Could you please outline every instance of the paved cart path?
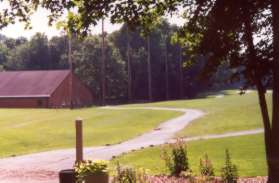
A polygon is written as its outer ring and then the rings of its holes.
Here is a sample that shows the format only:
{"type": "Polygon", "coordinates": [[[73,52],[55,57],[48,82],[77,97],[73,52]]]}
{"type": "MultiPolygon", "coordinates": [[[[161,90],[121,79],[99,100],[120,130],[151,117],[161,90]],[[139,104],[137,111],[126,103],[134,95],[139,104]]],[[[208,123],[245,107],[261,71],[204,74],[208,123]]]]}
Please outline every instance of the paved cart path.
{"type": "MultiPolygon", "coordinates": [[[[58,183],[58,172],[63,169],[67,169],[72,167],[75,160],[75,149],[64,149],[62,150],[56,150],[15,157],[0,159],[0,183],[20,183],[24,182],[31,183],[58,183]]],[[[104,159],[108,160],[115,156],[120,155],[123,153],[138,149],[152,145],[158,145],[171,142],[176,133],[186,127],[189,123],[198,118],[202,117],[205,113],[199,110],[175,108],[157,107],[143,107],[131,108],[109,107],[104,107],[104,109],[115,110],[130,110],[135,109],[158,110],[178,111],[183,113],[181,116],[168,120],[162,123],[155,129],[140,136],[116,145],[86,148],[84,150],[85,159],[104,159]]],[[[229,136],[235,136],[249,134],[262,133],[261,129],[258,130],[246,131],[234,133],[230,133],[221,135],[211,135],[200,137],[187,138],[184,140],[198,140],[202,138],[221,138],[229,136]]]]}

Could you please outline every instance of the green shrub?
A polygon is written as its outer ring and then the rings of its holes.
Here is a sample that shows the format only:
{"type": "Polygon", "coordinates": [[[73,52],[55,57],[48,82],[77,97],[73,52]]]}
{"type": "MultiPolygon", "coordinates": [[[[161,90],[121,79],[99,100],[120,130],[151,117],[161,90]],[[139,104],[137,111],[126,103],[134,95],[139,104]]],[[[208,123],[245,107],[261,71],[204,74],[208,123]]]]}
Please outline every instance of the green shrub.
{"type": "Polygon", "coordinates": [[[136,183],[136,172],[134,168],[125,166],[125,167],[119,165],[119,164],[118,162],[116,169],[116,175],[113,182],[116,183],[136,183]]]}
{"type": "Polygon", "coordinates": [[[210,160],[209,159],[207,154],[205,154],[204,157],[204,159],[200,159],[200,174],[203,176],[207,177],[211,177],[215,175],[214,173],[214,169],[212,164],[210,160]]]}
{"type": "Polygon", "coordinates": [[[120,166],[119,162],[118,164],[117,162],[116,173],[115,177],[114,177],[112,182],[115,183],[148,183],[148,177],[145,169],[140,168],[142,169],[135,170],[134,168],[126,166],[120,166]]]}
{"type": "Polygon", "coordinates": [[[90,161],[92,160],[89,160],[82,162],[75,165],[75,167],[74,167],[77,178],[77,182],[79,183],[83,182],[84,178],[89,175],[92,174],[108,174],[108,162],[103,160],[98,160],[90,161]]]}
{"type": "Polygon", "coordinates": [[[170,154],[166,149],[163,149],[162,158],[165,162],[167,167],[171,174],[171,175],[178,176],[183,172],[185,172],[189,171],[189,166],[187,154],[187,147],[185,142],[181,139],[177,139],[176,143],[171,145],[170,144],[171,150],[170,154]]]}
{"type": "Polygon", "coordinates": [[[225,164],[223,168],[221,169],[221,173],[222,181],[225,183],[237,183],[238,175],[237,169],[236,165],[232,164],[230,154],[228,149],[226,149],[225,154],[225,164]]]}

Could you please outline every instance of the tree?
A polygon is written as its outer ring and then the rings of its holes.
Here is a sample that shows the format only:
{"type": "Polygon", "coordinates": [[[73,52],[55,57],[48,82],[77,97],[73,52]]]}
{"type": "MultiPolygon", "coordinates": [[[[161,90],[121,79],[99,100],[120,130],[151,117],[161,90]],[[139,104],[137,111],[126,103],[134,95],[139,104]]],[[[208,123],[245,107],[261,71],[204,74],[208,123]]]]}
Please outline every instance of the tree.
{"type": "Polygon", "coordinates": [[[48,44],[49,46],[49,51],[50,67],[53,69],[64,69],[68,68],[68,62],[66,58],[65,58],[67,54],[67,46],[68,38],[65,36],[59,36],[61,37],[55,36],[50,39],[48,44]]]}
{"type": "Polygon", "coordinates": [[[147,65],[148,81],[148,97],[149,101],[152,101],[153,99],[152,84],[152,75],[151,60],[151,46],[150,35],[147,35],[146,39],[147,45],[147,65]]]}
{"type": "Polygon", "coordinates": [[[166,36],[165,39],[165,86],[166,96],[166,100],[169,100],[169,71],[168,56],[168,41],[166,36]]]}
{"type": "Polygon", "coordinates": [[[126,27],[127,44],[127,65],[128,81],[128,100],[131,101],[132,99],[132,79],[131,66],[130,47],[131,49],[130,42],[130,32],[128,27],[126,27]]]}
{"type": "Polygon", "coordinates": [[[25,62],[27,68],[32,69],[49,69],[51,66],[49,56],[48,44],[48,40],[47,36],[43,34],[37,33],[31,39],[29,43],[29,60],[26,64],[25,62]]]}
{"type": "Polygon", "coordinates": [[[9,70],[23,70],[25,69],[30,57],[29,56],[29,44],[27,43],[20,45],[16,47],[13,49],[9,50],[10,53],[9,52],[7,56],[7,60],[4,64],[3,62],[4,68],[5,68],[9,70]],[[10,54],[11,52],[13,54],[10,54]]]}
{"type": "Polygon", "coordinates": [[[8,52],[9,53],[5,55],[7,59],[5,63],[2,63],[9,69],[27,69],[31,70],[36,69],[50,69],[51,67],[49,56],[48,44],[48,40],[46,36],[42,34],[38,33],[32,37],[30,41],[25,41],[27,40],[22,38],[18,39],[7,39],[10,40],[5,42],[8,46],[9,47],[8,52]]]}
{"type": "MultiPolygon", "coordinates": [[[[179,48],[177,44],[170,44],[170,38],[173,32],[176,31],[176,27],[171,25],[166,21],[161,21],[154,27],[154,31],[150,33],[151,52],[150,59],[152,61],[150,65],[152,68],[152,92],[154,100],[164,100],[166,96],[166,80],[164,80],[168,78],[170,86],[175,90],[169,90],[169,97],[173,98],[177,97],[176,89],[178,86],[178,79],[177,72],[179,63],[178,56],[179,48]],[[167,44],[168,50],[168,77],[166,78],[166,57],[165,50],[167,44]]],[[[148,90],[148,72],[147,57],[146,40],[145,36],[140,33],[142,32],[139,28],[135,30],[129,30],[130,54],[130,58],[133,62],[131,64],[131,79],[133,83],[133,98],[142,100],[143,99],[149,99],[148,90]]],[[[115,46],[119,48],[121,55],[123,60],[127,60],[127,52],[128,48],[127,41],[127,26],[125,25],[118,31],[113,34],[115,46]]],[[[126,67],[128,73],[128,63],[126,67]]]]}
{"type": "MultiPolygon", "coordinates": [[[[272,124],[271,122],[272,130],[270,127],[268,131],[272,133],[266,133],[264,134],[268,134],[272,137],[270,138],[269,136],[269,143],[265,145],[270,146],[270,154],[268,154],[270,162],[268,163],[269,171],[269,182],[274,182],[279,181],[279,174],[278,176],[279,168],[279,137],[278,133],[279,129],[279,82],[278,84],[279,78],[279,21],[279,2],[275,0],[272,0],[271,2],[272,20],[271,25],[272,23],[273,37],[273,50],[272,54],[273,58],[273,62],[271,66],[271,72],[272,72],[271,76],[273,81],[272,84],[273,91],[272,102],[272,124]]],[[[266,116],[266,118],[268,117],[270,116],[266,116]]],[[[267,127],[265,128],[268,128],[268,124],[267,127]]],[[[263,105],[265,105],[264,102],[263,105]]]]}
{"type": "Polygon", "coordinates": [[[7,62],[8,58],[8,53],[9,49],[7,48],[5,44],[1,43],[0,44],[0,70],[4,69],[3,68],[3,64],[5,64],[7,62]]]}
{"type": "MultiPolygon", "coordinates": [[[[74,43],[73,56],[74,63],[75,67],[75,72],[83,82],[87,84],[91,88],[94,95],[95,99],[102,103],[102,76],[103,78],[102,69],[102,61],[101,54],[102,56],[101,38],[97,36],[90,36],[78,43],[74,43]]],[[[109,101],[116,102],[119,100],[123,100],[127,94],[126,89],[127,76],[125,70],[125,62],[121,58],[119,51],[114,45],[109,36],[108,38],[105,51],[107,64],[105,69],[107,70],[106,79],[105,77],[108,90],[107,89],[106,98],[109,101]]]]}
{"type": "Polygon", "coordinates": [[[130,87],[131,93],[134,101],[135,100],[146,100],[148,97],[148,88],[146,63],[147,59],[146,60],[147,55],[146,48],[146,42],[144,38],[140,35],[140,30],[133,30],[129,29],[129,37],[127,37],[127,26],[125,24],[120,30],[120,31],[115,32],[113,36],[112,34],[113,41],[116,46],[119,50],[122,58],[124,60],[126,60],[127,64],[126,65],[127,75],[131,77],[131,81],[130,85],[128,79],[128,87],[130,87]],[[128,64],[127,55],[128,50],[129,50],[130,64],[128,64]],[[129,73],[130,70],[130,75],[129,73]],[[129,49],[128,48],[129,45],[129,49]]]}
{"type": "Polygon", "coordinates": [[[160,26],[161,34],[161,45],[159,45],[163,48],[164,56],[165,74],[165,99],[168,100],[169,100],[169,65],[168,61],[169,53],[168,49],[170,40],[171,32],[171,28],[166,20],[162,20],[162,21],[159,26],[160,26]]]}
{"type": "Polygon", "coordinates": [[[183,74],[183,60],[182,56],[183,58],[183,53],[181,52],[183,52],[181,47],[179,47],[179,92],[180,98],[183,98],[184,97],[183,82],[184,79],[183,74]]]}
{"type": "Polygon", "coordinates": [[[106,62],[105,51],[106,47],[105,43],[106,44],[105,40],[106,34],[104,30],[104,19],[102,19],[102,35],[101,33],[102,40],[101,44],[102,50],[102,68],[101,66],[102,80],[101,78],[102,82],[102,105],[105,105],[106,101],[106,62]]]}
{"type": "MultiPolygon", "coordinates": [[[[151,1],[142,1],[138,2],[124,1],[120,4],[107,1],[70,1],[52,1],[46,0],[41,2],[37,1],[28,2],[12,0],[7,2],[14,10],[7,9],[7,15],[4,17],[22,18],[23,21],[29,23],[28,15],[35,11],[39,6],[51,10],[50,23],[63,13],[65,9],[69,12],[67,18],[63,23],[69,32],[83,36],[90,32],[90,25],[94,25],[105,17],[109,17],[112,22],[126,22],[132,33],[137,29],[135,26],[144,27],[139,30],[146,38],[148,34],[152,34],[150,41],[151,45],[150,63],[148,69],[146,69],[145,61],[140,62],[144,55],[148,55],[146,51],[141,48],[147,47],[146,44],[142,47],[140,37],[140,42],[135,50],[133,47],[135,41],[131,39],[131,43],[130,56],[133,61],[131,64],[131,70],[127,68],[128,74],[133,82],[133,85],[129,86],[130,90],[133,90],[134,97],[142,99],[147,99],[144,97],[149,95],[144,90],[148,91],[145,79],[151,78],[149,83],[152,83],[152,98],[155,100],[164,100],[167,95],[171,98],[177,98],[179,91],[183,91],[184,86],[186,82],[183,76],[185,69],[181,61],[179,62],[178,51],[179,47],[176,45],[166,44],[163,35],[170,37],[174,28],[171,26],[171,31],[166,34],[164,33],[168,28],[169,25],[154,28],[157,24],[159,16],[163,15],[167,11],[174,12],[181,1],[165,1],[155,4],[151,1]],[[18,14],[15,13],[17,5],[29,9],[18,14]],[[136,69],[139,67],[153,72],[151,73],[136,69]],[[160,54],[165,52],[167,46],[169,54],[160,54]],[[148,75],[152,75],[152,77],[147,77],[148,75]],[[176,88],[179,86],[180,82],[180,88],[176,88]],[[166,89],[173,88],[173,90],[166,89]]],[[[56,53],[54,46],[50,45],[50,56],[55,58],[55,61],[59,58],[59,68],[66,68],[68,64],[66,60],[68,56],[64,54],[56,53]]],[[[127,48],[125,51],[125,61],[127,58],[127,48]]],[[[54,60],[51,65],[56,65],[54,60]]],[[[57,50],[60,50],[60,45],[57,50]]],[[[122,52],[120,48],[121,56],[122,52]]],[[[188,96],[194,96],[192,94],[188,96]]]]}
{"type": "Polygon", "coordinates": [[[205,55],[207,59],[204,71],[204,76],[208,76],[217,70],[219,66],[222,66],[224,62],[229,62],[229,68],[234,70],[231,80],[245,78],[245,83],[244,88],[254,86],[257,88],[265,133],[266,154],[268,167],[268,173],[269,177],[268,182],[279,182],[279,163],[278,159],[279,153],[278,143],[279,137],[278,133],[279,129],[278,104],[279,102],[277,97],[279,92],[277,86],[278,80],[277,57],[274,57],[273,47],[275,46],[276,41],[274,37],[272,42],[270,35],[275,35],[276,31],[272,30],[271,20],[275,20],[275,16],[271,14],[271,8],[276,3],[269,1],[246,0],[232,1],[219,0],[215,2],[211,1],[192,1],[193,7],[189,6],[192,11],[189,15],[189,23],[185,26],[180,35],[183,39],[187,39],[187,45],[190,46],[192,51],[205,55]],[[265,96],[266,89],[270,87],[273,89],[273,105],[272,120],[270,119],[265,96]],[[259,38],[256,42],[254,38],[256,36],[259,38]]]}

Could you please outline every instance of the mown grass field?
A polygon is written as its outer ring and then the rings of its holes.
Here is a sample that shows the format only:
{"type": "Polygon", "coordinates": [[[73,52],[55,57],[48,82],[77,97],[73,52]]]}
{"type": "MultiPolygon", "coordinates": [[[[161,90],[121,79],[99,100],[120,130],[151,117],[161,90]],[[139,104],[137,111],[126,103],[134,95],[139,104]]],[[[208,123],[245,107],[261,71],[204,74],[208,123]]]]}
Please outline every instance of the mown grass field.
{"type": "MultiPolygon", "coordinates": [[[[244,130],[250,130],[260,128],[262,128],[261,116],[258,101],[257,94],[255,91],[242,95],[238,95],[236,90],[230,90],[228,91],[223,91],[224,96],[215,98],[220,94],[212,94],[203,98],[191,100],[186,100],[162,102],[148,104],[132,105],[135,106],[151,106],[164,107],[187,108],[201,109],[207,113],[204,117],[197,119],[176,135],[181,137],[211,134],[219,134],[244,130]]],[[[251,135],[219,139],[203,140],[191,142],[188,143],[189,156],[191,167],[196,175],[198,172],[200,158],[207,152],[214,165],[217,175],[220,175],[220,169],[224,162],[224,154],[226,147],[230,150],[232,155],[233,161],[239,167],[239,176],[259,176],[266,175],[265,150],[264,152],[263,134],[258,135],[251,135]]],[[[161,153],[161,147],[156,147],[154,148],[149,148],[139,151],[129,153],[114,160],[114,162],[118,161],[122,164],[131,165],[137,167],[142,167],[150,169],[153,174],[167,173],[166,167],[160,157],[161,153]]],[[[271,107],[271,94],[266,94],[269,107],[271,107]]]]}
{"type": "MultiPolygon", "coordinates": [[[[227,147],[230,151],[232,158],[232,162],[237,165],[239,175],[247,177],[254,176],[262,176],[266,175],[266,171],[265,154],[264,148],[263,135],[252,135],[237,137],[231,137],[220,139],[216,139],[195,141],[187,143],[188,155],[190,167],[193,171],[195,175],[199,175],[199,168],[200,158],[203,157],[205,153],[207,153],[214,166],[215,172],[216,175],[220,175],[220,169],[224,164],[225,158],[225,150],[227,147]]],[[[152,174],[157,174],[168,173],[164,162],[160,156],[162,153],[162,149],[169,146],[164,146],[160,147],[155,147],[133,152],[115,159],[114,158],[113,163],[120,162],[120,164],[129,165],[138,168],[143,168],[149,169],[152,174]]]]}
{"type": "Polygon", "coordinates": [[[181,115],[179,112],[167,111],[131,110],[113,110],[97,108],[91,108],[74,110],[60,109],[0,109],[0,157],[30,153],[55,149],[68,148],[75,148],[75,135],[74,120],[78,117],[84,118],[84,142],[86,146],[113,144],[130,139],[152,129],[165,120],[181,115]]]}
{"type": "MultiPolygon", "coordinates": [[[[142,110],[137,109],[129,110],[114,110],[98,108],[91,108],[74,110],[58,109],[0,109],[0,157],[57,149],[74,147],[75,140],[74,121],[75,117],[80,117],[84,119],[84,140],[86,146],[93,146],[118,143],[132,138],[152,129],[165,120],[178,116],[182,113],[172,111],[142,110]]],[[[262,128],[261,117],[256,92],[249,93],[241,96],[237,94],[235,89],[228,91],[223,91],[224,97],[216,98],[214,94],[206,97],[192,100],[186,100],[172,101],[143,104],[124,105],[125,107],[148,106],[184,108],[189,108],[200,109],[207,113],[204,117],[198,119],[193,122],[183,130],[176,135],[181,136],[191,136],[222,133],[262,128]]],[[[250,176],[265,175],[266,173],[263,139],[262,135],[251,135],[246,136],[209,140],[196,141],[188,143],[190,164],[196,174],[198,171],[199,159],[204,153],[208,153],[215,167],[218,176],[220,168],[224,162],[224,152],[226,148],[230,149],[234,163],[238,164],[240,176],[250,176]]],[[[160,158],[161,150],[159,146],[154,148],[149,148],[119,157],[114,162],[119,161],[123,164],[127,164],[151,169],[152,173],[157,174],[166,172],[164,163],[160,158]]],[[[270,107],[270,94],[267,94],[268,104],[270,107]]]]}
{"type": "MultiPolygon", "coordinates": [[[[220,98],[216,98],[215,95],[211,95],[206,98],[195,99],[191,100],[180,100],[176,101],[160,102],[147,104],[129,105],[132,106],[148,106],[167,107],[186,108],[190,108],[203,110],[207,114],[201,118],[196,120],[189,125],[182,131],[178,133],[178,136],[193,136],[211,134],[218,134],[243,130],[249,130],[253,129],[262,128],[261,115],[256,91],[242,95],[237,94],[237,90],[226,90],[228,91],[223,91],[224,97],[220,98]]],[[[271,106],[271,95],[267,94],[268,105],[271,106]]]]}

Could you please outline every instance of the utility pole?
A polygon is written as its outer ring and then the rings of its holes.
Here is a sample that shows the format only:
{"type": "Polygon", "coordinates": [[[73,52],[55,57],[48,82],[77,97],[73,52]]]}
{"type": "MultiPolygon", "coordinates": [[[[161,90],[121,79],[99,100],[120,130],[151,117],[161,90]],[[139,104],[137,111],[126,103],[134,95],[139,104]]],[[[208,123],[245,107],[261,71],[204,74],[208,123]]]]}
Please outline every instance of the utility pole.
{"type": "Polygon", "coordinates": [[[127,40],[127,64],[128,80],[128,100],[131,101],[132,99],[132,83],[131,68],[130,52],[130,36],[128,24],[126,28],[127,40]]]}
{"type": "Polygon", "coordinates": [[[106,92],[106,73],[105,69],[106,71],[105,54],[105,40],[104,23],[104,19],[102,19],[102,36],[101,34],[102,38],[102,66],[101,71],[102,79],[101,83],[102,99],[102,105],[105,105],[106,101],[105,102],[106,92]]]}
{"type": "Polygon", "coordinates": [[[151,53],[150,46],[150,35],[148,35],[147,38],[147,49],[148,53],[147,58],[147,62],[148,78],[148,95],[149,101],[152,101],[153,100],[152,91],[152,82],[151,67],[151,58],[150,51],[151,53]]]}

